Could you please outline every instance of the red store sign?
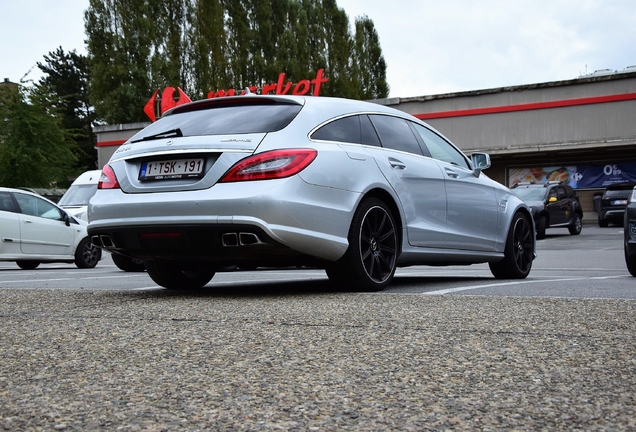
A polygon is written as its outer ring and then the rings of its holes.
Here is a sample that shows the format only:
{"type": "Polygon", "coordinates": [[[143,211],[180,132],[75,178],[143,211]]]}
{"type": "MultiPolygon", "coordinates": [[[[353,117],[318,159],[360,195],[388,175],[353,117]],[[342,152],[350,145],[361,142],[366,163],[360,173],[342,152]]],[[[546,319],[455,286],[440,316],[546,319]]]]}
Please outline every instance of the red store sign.
{"type": "MultiPolygon", "coordinates": [[[[285,82],[285,73],[280,73],[276,83],[266,84],[261,88],[255,86],[251,86],[237,93],[235,89],[210,91],[207,98],[214,98],[239,95],[245,95],[248,89],[250,93],[263,95],[270,94],[283,95],[287,94],[298,95],[305,95],[311,92],[312,96],[319,96],[322,83],[323,84],[330,80],[324,76],[324,69],[319,69],[316,74],[315,78],[311,80],[305,79],[301,80],[297,83],[285,82]]],[[[160,115],[171,108],[193,101],[179,88],[167,87],[162,90],[161,98],[160,115]],[[179,94],[177,100],[175,100],[175,93],[179,94]]],[[[156,90],[153,95],[144,107],[144,111],[153,122],[157,120],[156,109],[156,103],[159,90],[156,90]]]]}

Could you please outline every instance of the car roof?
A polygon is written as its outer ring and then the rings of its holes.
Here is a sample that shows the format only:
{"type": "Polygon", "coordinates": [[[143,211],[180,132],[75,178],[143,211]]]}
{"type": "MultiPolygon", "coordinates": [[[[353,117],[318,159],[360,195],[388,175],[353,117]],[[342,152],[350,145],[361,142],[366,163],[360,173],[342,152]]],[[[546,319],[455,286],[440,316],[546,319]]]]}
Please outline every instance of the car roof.
{"type": "Polygon", "coordinates": [[[526,183],[522,182],[514,185],[514,188],[547,188],[551,186],[564,185],[563,183],[557,182],[535,183],[526,183]]]}
{"type": "Polygon", "coordinates": [[[57,204],[56,204],[47,198],[43,196],[29,190],[25,189],[10,188],[4,187],[0,187],[0,192],[5,192],[20,193],[28,195],[31,195],[45,200],[48,201],[57,206],[57,204]]]}
{"type": "Polygon", "coordinates": [[[74,180],[72,184],[74,185],[83,184],[97,184],[101,176],[102,170],[90,170],[92,171],[87,171],[83,173],[74,180]]]}
{"type": "Polygon", "coordinates": [[[607,190],[630,190],[636,187],[636,183],[634,182],[623,182],[621,183],[617,183],[610,185],[605,189],[607,190]]]}
{"type": "Polygon", "coordinates": [[[350,114],[384,114],[396,116],[423,124],[441,135],[443,135],[429,125],[406,112],[372,102],[341,98],[320,96],[259,95],[245,95],[241,96],[232,96],[200,100],[175,107],[165,112],[162,117],[182,113],[219,107],[261,104],[289,104],[302,106],[301,116],[306,117],[310,116],[316,125],[339,116],[350,114]]]}

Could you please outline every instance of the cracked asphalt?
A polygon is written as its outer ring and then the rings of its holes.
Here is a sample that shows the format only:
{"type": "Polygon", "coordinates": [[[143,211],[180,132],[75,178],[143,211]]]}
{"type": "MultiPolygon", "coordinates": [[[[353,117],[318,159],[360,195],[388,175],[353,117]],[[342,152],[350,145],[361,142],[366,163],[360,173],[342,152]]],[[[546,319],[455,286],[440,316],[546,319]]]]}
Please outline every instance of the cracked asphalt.
{"type": "Polygon", "coordinates": [[[0,289],[2,330],[0,334],[0,428],[7,430],[114,430],[130,431],[215,430],[257,431],[262,430],[402,430],[425,431],[458,430],[636,430],[636,302],[631,300],[395,295],[303,291],[233,294],[211,290],[194,293],[177,293],[166,291],[107,291],[0,289]]]}

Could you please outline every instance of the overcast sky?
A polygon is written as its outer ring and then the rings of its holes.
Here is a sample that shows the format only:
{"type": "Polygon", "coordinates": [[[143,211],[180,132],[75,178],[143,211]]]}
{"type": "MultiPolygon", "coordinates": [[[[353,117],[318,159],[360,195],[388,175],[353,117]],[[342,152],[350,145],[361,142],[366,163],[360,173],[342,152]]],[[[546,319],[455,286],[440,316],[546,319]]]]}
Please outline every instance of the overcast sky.
{"type": "MultiPolygon", "coordinates": [[[[623,70],[636,63],[636,0],[337,0],[338,5],[346,11],[352,24],[356,17],[366,14],[374,22],[388,67],[387,74],[391,97],[409,97],[571,79],[601,69],[623,70]]],[[[18,82],[30,69],[35,68],[27,78],[39,79],[39,70],[35,65],[44,55],[60,46],[66,51],[76,50],[85,54],[83,13],[89,0],[0,0],[0,78],[18,82]]]]}

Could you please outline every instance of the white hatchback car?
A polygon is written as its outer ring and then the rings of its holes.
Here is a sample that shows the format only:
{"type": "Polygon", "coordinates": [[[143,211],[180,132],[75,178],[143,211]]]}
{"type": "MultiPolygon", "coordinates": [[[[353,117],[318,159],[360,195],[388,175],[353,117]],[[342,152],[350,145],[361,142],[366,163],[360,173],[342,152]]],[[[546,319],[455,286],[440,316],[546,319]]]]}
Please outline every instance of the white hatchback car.
{"type": "Polygon", "coordinates": [[[14,261],[21,269],[34,269],[41,263],[63,262],[68,263],[74,263],[79,268],[95,268],[101,257],[101,250],[92,245],[87,235],[87,223],[71,216],[52,202],[33,193],[22,190],[0,187],[0,261],[14,261]]]}

